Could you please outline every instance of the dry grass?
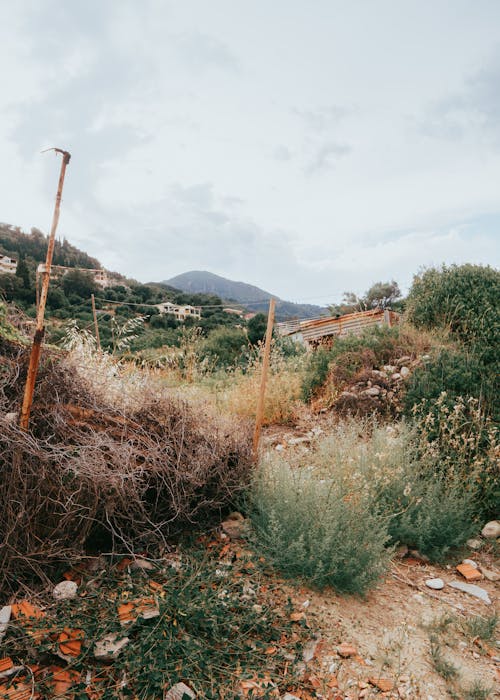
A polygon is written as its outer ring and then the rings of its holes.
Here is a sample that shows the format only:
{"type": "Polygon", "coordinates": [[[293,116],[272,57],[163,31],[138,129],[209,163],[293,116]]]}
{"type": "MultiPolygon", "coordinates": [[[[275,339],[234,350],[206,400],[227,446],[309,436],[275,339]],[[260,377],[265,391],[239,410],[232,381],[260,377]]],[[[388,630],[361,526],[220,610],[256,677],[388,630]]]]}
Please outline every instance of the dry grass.
{"type": "Polygon", "coordinates": [[[90,543],[120,551],[164,539],[188,523],[199,522],[231,504],[248,481],[251,465],[250,430],[248,424],[218,416],[205,404],[188,402],[157,389],[145,374],[121,367],[104,355],[93,358],[87,347],[75,347],[64,359],[54,356],[46,362],[39,375],[29,434],[23,432],[5,415],[19,408],[27,357],[25,349],[9,344],[10,352],[3,355],[0,385],[0,527],[3,537],[0,553],[0,589],[15,586],[17,581],[33,574],[43,578],[43,571],[50,563],[81,554],[90,543]]]}

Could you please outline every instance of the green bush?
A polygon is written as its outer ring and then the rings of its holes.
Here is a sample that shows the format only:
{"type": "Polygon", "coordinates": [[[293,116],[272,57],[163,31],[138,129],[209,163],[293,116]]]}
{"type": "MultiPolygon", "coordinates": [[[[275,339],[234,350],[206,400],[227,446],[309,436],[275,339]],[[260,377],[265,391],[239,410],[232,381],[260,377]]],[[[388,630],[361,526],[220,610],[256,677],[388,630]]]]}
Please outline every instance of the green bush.
{"type": "Polygon", "coordinates": [[[210,359],[214,361],[217,367],[221,368],[233,365],[241,358],[247,348],[247,337],[243,330],[236,328],[226,327],[222,327],[215,330],[211,331],[203,345],[203,353],[210,359]]]}
{"type": "Polygon", "coordinates": [[[301,393],[302,399],[305,402],[309,401],[314,395],[318,388],[324,384],[328,375],[330,360],[330,352],[325,348],[320,348],[308,357],[308,364],[304,374],[301,393]]]}
{"type": "MultiPolygon", "coordinates": [[[[429,474],[416,478],[409,478],[399,491],[398,498],[394,498],[398,489],[392,489],[391,498],[386,501],[386,512],[391,515],[389,526],[389,533],[393,542],[400,542],[415,548],[434,561],[442,560],[452,549],[463,545],[478,529],[474,518],[475,508],[475,493],[473,489],[467,491],[462,481],[457,478],[453,481],[448,478],[429,474]],[[397,512],[396,505],[401,509],[397,512]]],[[[388,494],[380,493],[381,505],[388,494]]]]}
{"type": "Polygon", "coordinates": [[[492,411],[499,411],[495,406],[498,400],[494,378],[485,369],[480,359],[470,351],[451,347],[441,349],[437,355],[421,366],[416,368],[407,382],[404,398],[404,414],[411,417],[415,405],[422,405],[422,401],[426,400],[431,402],[437,400],[444,390],[447,395],[449,404],[452,405],[459,396],[473,397],[482,400],[483,406],[492,411]]]}
{"type": "Polygon", "coordinates": [[[385,546],[388,539],[386,522],[364,495],[351,493],[346,482],[341,478],[323,479],[312,471],[305,469],[294,470],[288,464],[278,464],[271,461],[264,463],[254,480],[250,504],[251,515],[256,534],[255,539],[256,547],[287,577],[304,577],[314,585],[321,588],[329,584],[341,592],[364,594],[385,571],[390,554],[385,546]]]}

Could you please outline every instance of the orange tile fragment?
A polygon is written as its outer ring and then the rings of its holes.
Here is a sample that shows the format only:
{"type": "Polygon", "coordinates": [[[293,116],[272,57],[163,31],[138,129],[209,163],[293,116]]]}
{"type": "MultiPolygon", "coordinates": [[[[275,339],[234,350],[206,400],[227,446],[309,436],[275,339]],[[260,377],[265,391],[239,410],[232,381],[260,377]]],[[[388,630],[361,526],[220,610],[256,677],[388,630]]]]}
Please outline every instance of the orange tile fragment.
{"type": "Polygon", "coordinates": [[[0,685],[0,700],[35,700],[40,697],[38,694],[32,694],[32,686],[20,681],[19,683],[14,683],[10,685],[4,684],[0,685]]]}
{"type": "Polygon", "coordinates": [[[118,616],[122,625],[134,621],[140,616],[149,617],[148,613],[151,613],[158,609],[157,604],[154,598],[142,598],[123,603],[118,606],[118,616]]]}
{"type": "Polygon", "coordinates": [[[132,564],[133,560],[129,557],[125,557],[120,560],[116,566],[117,571],[122,571],[132,564]]]}
{"type": "Polygon", "coordinates": [[[67,694],[71,687],[80,680],[80,675],[77,671],[56,666],[50,666],[51,675],[47,680],[47,685],[49,685],[57,697],[62,696],[67,697],[67,694]]]}
{"type": "Polygon", "coordinates": [[[370,684],[376,687],[383,692],[387,692],[391,691],[394,687],[394,682],[389,679],[370,677],[368,680],[370,684]]]}
{"type": "Polygon", "coordinates": [[[295,612],[290,614],[290,620],[293,622],[298,622],[306,618],[306,616],[304,612],[295,612]]]}
{"type": "Polygon", "coordinates": [[[468,581],[474,581],[483,579],[481,572],[470,564],[461,564],[456,566],[456,570],[468,581]]]}
{"type": "Polygon", "coordinates": [[[41,619],[45,617],[45,613],[39,608],[35,606],[28,601],[24,600],[19,603],[12,604],[12,616],[17,619],[21,618],[34,619],[41,619]]]}
{"type": "Polygon", "coordinates": [[[83,630],[77,629],[65,628],[58,637],[59,649],[61,653],[67,656],[72,656],[77,657],[81,653],[82,645],[85,635],[83,630]]]}
{"type": "Polygon", "coordinates": [[[12,660],[9,656],[4,658],[0,659],[0,673],[2,673],[9,670],[9,669],[13,668],[14,665],[12,660]]]}
{"type": "Polygon", "coordinates": [[[341,643],[337,649],[338,652],[341,657],[346,658],[357,655],[357,649],[353,645],[346,643],[341,643]]]}

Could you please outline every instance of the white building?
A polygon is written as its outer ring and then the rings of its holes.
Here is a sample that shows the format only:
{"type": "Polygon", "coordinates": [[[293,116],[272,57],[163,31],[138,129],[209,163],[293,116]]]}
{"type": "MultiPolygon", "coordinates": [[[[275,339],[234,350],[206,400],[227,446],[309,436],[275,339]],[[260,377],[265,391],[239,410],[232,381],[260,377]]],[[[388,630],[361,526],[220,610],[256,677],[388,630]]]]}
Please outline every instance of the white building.
{"type": "Polygon", "coordinates": [[[17,269],[17,260],[11,258],[0,253],[0,274],[8,273],[15,274],[17,269]]]}
{"type": "Polygon", "coordinates": [[[189,305],[177,305],[170,302],[165,302],[155,305],[159,310],[160,314],[173,314],[177,320],[183,321],[187,318],[194,318],[201,319],[201,307],[196,307],[189,305]]]}

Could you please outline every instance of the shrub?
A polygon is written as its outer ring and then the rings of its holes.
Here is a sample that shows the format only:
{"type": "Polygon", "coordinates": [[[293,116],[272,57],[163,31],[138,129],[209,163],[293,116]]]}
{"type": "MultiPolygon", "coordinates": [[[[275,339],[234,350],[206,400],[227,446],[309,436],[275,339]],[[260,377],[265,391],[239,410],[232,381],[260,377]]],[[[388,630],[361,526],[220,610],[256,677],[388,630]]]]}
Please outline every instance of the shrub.
{"type": "Polygon", "coordinates": [[[203,352],[207,356],[219,367],[228,367],[235,364],[241,357],[246,349],[248,344],[246,335],[242,329],[227,327],[224,327],[211,331],[203,345],[203,352]]]}
{"type": "Polygon", "coordinates": [[[4,535],[0,555],[0,588],[12,585],[33,573],[41,577],[44,567],[82,553],[88,542],[102,539],[109,546],[129,548],[164,538],[186,525],[202,521],[232,503],[248,482],[251,465],[251,436],[248,424],[214,415],[205,405],[189,403],[161,392],[148,379],[148,375],[119,364],[105,354],[94,354],[79,345],[63,360],[54,356],[41,368],[29,433],[22,431],[4,416],[19,406],[22,383],[16,381],[26,358],[15,354],[0,379],[0,530],[4,535]]]}
{"type": "Polygon", "coordinates": [[[384,520],[361,493],[353,494],[342,479],[322,479],[309,470],[293,470],[288,464],[279,464],[270,460],[263,464],[253,483],[251,499],[252,520],[256,533],[256,546],[288,577],[303,577],[320,588],[330,585],[342,592],[363,593],[381,576],[388,562],[388,553],[385,547],[388,537],[384,520]]]}

